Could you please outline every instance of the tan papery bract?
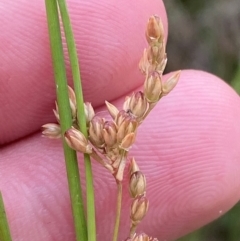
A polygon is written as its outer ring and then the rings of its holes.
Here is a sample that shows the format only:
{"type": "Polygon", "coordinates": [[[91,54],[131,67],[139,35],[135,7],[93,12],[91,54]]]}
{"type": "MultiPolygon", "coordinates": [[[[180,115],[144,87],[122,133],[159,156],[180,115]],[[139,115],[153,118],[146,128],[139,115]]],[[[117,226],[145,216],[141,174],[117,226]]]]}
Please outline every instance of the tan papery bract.
{"type": "Polygon", "coordinates": [[[72,116],[72,117],[75,121],[76,117],[77,110],[76,103],[76,98],[74,90],[69,86],[68,85],[68,90],[69,100],[72,116]]]}
{"type": "Polygon", "coordinates": [[[135,140],[135,133],[128,133],[130,134],[126,135],[122,141],[119,146],[120,148],[126,151],[130,151],[129,150],[133,144],[135,140]]]}
{"type": "Polygon", "coordinates": [[[87,124],[89,124],[89,123],[93,118],[95,115],[94,109],[93,108],[91,104],[92,103],[86,102],[84,104],[84,108],[86,120],[87,124]]]}
{"type": "Polygon", "coordinates": [[[64,135],[66,143],[73,149],[79,152],[91,154],[89,153],[92,153],[92,149],[91,145],[89,145],[88,141],[86,138],[80,131],[73,127],[72,127],[66,131],[64,135]]]}
{"type": "Polygon", "coordinates": [[[105,143],[103,136],[103,128],[105,120],[102,118],[97,116],[93,116],[95,117],[91,120],[89,128],[89,139],[93,145],[97,147],[98,148],[103,148],[105,143]]]}
{"type": "Polygon", "coordinates": [[[155,72],[145,80],[144,85],[144,93],[145,97],[149,103],[154,103],[158,101],[159,101],[161,93],[162,93],[162,81],[158,73],[155,72]]]}
{"type": "Polygon", "coordinates": [[[138,124],[136,120],[130,116],[126,117],[121,123],[119,127],[118,125],[117,138],[117,142],[120,143],[121,143],[121,142],[126,135],[128,135],[128,134],[136,131],[137,127],[138,124]]]}
{"type": "Polygon", "coordinates": [[[116,107],[112,104],[107,101],[105,101],[105,103],[109,113],[114,120],[117,116],[119,112],[120,111],[116,108],[118,107],[116,107]]]}
{"type": "Polygon", "coordinates": [[[117,128],[116,124],[112,121],[107,121],[104,123],[103,130],[103,137],[107,148],[108,147],[113,147],[117,145],[117,128]]]}
{"type": "Polygon", "coordinates": [[[129,160],[130,164],[129,169],[130,167],[130,175],[131,175],[135,172],[140,171],[139,166],[138,166],[134,157],[131,157],[129,160]]]}
{"type": "Polygon", "coordinates": [[[61,138],[61,129],[59,125],[54,123],[48,123],[50,124],[46,124],[42,126],[42,132],[43,136],[53,139],[57,139],[61,138]]]}
{"type": "Polygon", "coordinates": [[[131,207],[131,215],[130,217],[133,225],[137,225],[145,216],[148,210],[149,204],[149,203],[148,199],[144,196],[137,196],[133,201],[131,207]]]}
{"type": "Polygon", "coordinates": [[[161,97],[166,95],[171,91],[172,91],[175,86],[177,85],[180,75],[181,71],[178,71],[174,73],[167,81],[163,83],[162,90],[162,92],[161,97]]]}

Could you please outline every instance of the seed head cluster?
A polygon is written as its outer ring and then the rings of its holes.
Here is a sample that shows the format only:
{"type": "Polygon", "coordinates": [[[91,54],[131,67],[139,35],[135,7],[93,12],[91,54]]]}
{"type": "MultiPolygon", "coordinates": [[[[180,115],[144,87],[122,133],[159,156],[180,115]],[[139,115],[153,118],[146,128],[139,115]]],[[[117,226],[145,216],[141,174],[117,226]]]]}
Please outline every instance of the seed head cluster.
{"type": "MultiPolygon", "coordinates": [[[[125,165],[130,162],[131,172],[129,186],[130,194],[133,199],[130,214],[131,226],[128,241],[158,241],[144,234],[137,235],[135,232],[137,226],[142,220],[146,214],[149,206],[149,202],[146,196],[146,179],[144,175],[140,170],[134,158],[127,159],[128,153],[135,141],[138,128],[150,112],[161,98],[169,93],[176,85],[180,75],[180,71],[176,72],[168,79],[164,82],[162,77],[167,61],[167,57],[165,49],[165,40],[162,22],[158,16],[151,16],[148,21],[145,34],[148,46],[145,50],[138,66],[145,77],[143,85],[143,90],[126,97],[121,110],[112,104],[106,101],[106,107],[112,119],[108,120],[95,114],[93,107],[90,103],[85,103],[84,105],[88,131],[88,139],[83,135],[79,129],[77,123],[77,116],[76,97],[73,89],[68,87],[69,100],[72,114],[72,127],[62,135],[68,145],[73,149],[80,152],[89,154],[112,174],[117,182],[122,182],[125,165]]],[[[47,124],[43,126],[43,135],[52,138],[61,138],[60,124],[47,124]]],[[[56,119],[60,123],[57,103],[54,112],[56,119]]]]}

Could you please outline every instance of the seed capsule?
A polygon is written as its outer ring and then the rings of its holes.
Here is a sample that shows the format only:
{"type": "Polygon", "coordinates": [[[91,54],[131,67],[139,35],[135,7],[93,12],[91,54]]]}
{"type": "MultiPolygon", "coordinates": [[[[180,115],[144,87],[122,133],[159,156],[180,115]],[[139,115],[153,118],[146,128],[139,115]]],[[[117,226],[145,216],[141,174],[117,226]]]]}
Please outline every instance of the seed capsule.
{"type": "Polygon", "coordinates": [[[134,172],[130,177],[129,189],[131,197],[135,198],[136,197],[139,195],[141,195],[145,194],[146,190],[146,180],[145,175],[140,171],[136,171],[138,172],[134,172]]]}
{"type": "Polygon", "coordinates": [[[162,42],[164,35],[163,25],[161,19],[159,17],[155,16],[151,16],[148,21],[146,32],[146,38],[149,44],[150,44],[154,42],[162,42]]]}
{"type": "Polygon", "coordinates": [[[124,106],[124,110],[126,111],[130,111],[131,114],[136,117],[137,120],[141,119],[144,115],[148,109],[148,104],[147,100],[144,95],[141,91],[137,91],[139,92],[133,93],[133,95],[125,100],[124,106]]]}
{"type": "Polygon", "coordinates": [[[42,132],[43,136],[53,139],[57,139],[61,138],[61,129],[59,125],[54,123],[48,123],[50,124],[46,124],[42,126],[42,132]]]}
{"type": "Polygon", "coordinates": [[[159,74],[156,73],[151,75],[147,78],[146,79],[144,85],[144,94],[146,98],[149,103],[153,103],[157,102],[160,98],[160,95],[162,91],[162,82],[160,77],[159,74]]]}
{"type": "Polygon", "coordinates": [[[91,120],[89,128],[89,139],[92,144],[98,148],[102,148],[104,145],[103,131],[104,119],[97,116],[96,116],[91,120]]]}
{"type": "Polygon", "coordinates": [[[129,151],[129,150],[134,142],[135,140],[135,133],[128,133],[130,134],[126,135],[119,146],[120,148],[124,150],[129,151]]]}
{"type": "Polygon", "coordinates": [[[131,215],[130,217],[133,225],[137,225],[145,216],[148,210],[149,204],[149,202],[145,196],[139,196],[141,197],[136,197],[133,201],[131,207],[131,215]]]}
{"type": "Polygon", "coordinates": [[[73,127],[70,128],[70,129],[66,131],[64,135],[66,143],[73,149],[80,152],[84,153],[88,153],[88,154],[92,153],[92,148],[89,144],[87,140],[83,134],[80,131],[73,127]]]}
{"type": "Polygon", "coordinates": [[[136,131],[137,127],[138,124],[136,120],[130,116],[129,116],[125,118],[122,122],[118,128],[117,136],[117,140],[119,144],[127,134],[128,136],[128,134],[136,131]]]}
{"type": "Polygon", "coordinates": [[[103,129],[103,136],[105,143],[107,147],[113,147],[117,145],[117,127],[115,123],[111,121],[110,123],[110,121],[106,121],[104,124],[103,129]]]}
{"type": "MultiPolygon", "coordinates": [[[[125,119],[131,117],[133,118],[129,113],[124,110],[121,110],[117,115],[115,119],[115,122],[118,127],[123,123],[124,120],[125,122],[125,119]]],[[[128,108],[127,106],[126,108],[128,108]]]]}

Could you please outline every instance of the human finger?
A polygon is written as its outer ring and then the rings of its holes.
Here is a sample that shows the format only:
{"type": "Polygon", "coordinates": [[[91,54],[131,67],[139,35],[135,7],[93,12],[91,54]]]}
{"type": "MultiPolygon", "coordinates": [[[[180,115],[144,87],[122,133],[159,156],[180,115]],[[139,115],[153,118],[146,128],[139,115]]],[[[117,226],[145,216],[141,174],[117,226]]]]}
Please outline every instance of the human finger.
{"type": "MultiPolygon", "coordinates": [[[[240,153],[239,148],[240,128],[238,124],[240,119],[239,102],[239,96],[228,86],[215,76],[199,71],[183,71],[176,89],[160,101],[159,105],[155,108],[139,129],[136,143],[132,149],[130,155],[135,157],[140,168],[147,177],[147,196],[150,201],[150,210],[138,229],[163,240],[173,240],[205,224],[222,215],[239,200],[240,176],[240,153]]],[[[73,229],[61,143],[56,141],[43,139],[37,134],[18,143],[10,145],[2,150],[2,157],[0,179],[1,189],[3,193],[14,239],[30,240],[34,238],[35,241],[74,240],[73,229]]],[[[93,162],[95,183],[98,229],[98,240],[110,240],[114,219],[115,209],[116,185],[111,175],[107,173],[105,169],[93,162]]],[[[128,180],[124,181],[123,210],[120,237],[120,241],[128,235],[129,223],[130,200],[127,186],[128,180]]],[[[80,158],[80,165],[82,170],[84,164],[80,158]]],[[[115,104],[119,105],[122,100],[118,100],[115,104]]]]}

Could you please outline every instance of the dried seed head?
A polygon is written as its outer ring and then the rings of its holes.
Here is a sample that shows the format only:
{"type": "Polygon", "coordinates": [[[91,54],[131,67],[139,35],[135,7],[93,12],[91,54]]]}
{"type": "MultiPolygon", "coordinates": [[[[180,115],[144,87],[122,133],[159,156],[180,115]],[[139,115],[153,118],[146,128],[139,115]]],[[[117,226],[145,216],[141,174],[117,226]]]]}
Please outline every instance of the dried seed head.
{"type": "Polygon", "coordinates": [[[151,16],[148,21],[146,32],[146,38],[149,44],[157,42],[162,42],[164,37],[164,33],[163,26],[161,19],[157,16],[151,16]]]}
{"type": "Polygon", "coordinates": [[[154,72],[156,73],[151,74],[150,76],[146,78],[144,85],[144,93],[145,97],[149,103],[153,103],[157,102],[160,98],[160,97],[162,90],[162,81],[158,73],[154,72]]]}
{"type": "Polygon", "coordinates": [[[146,180],[145,175],[140,171],[136,171],[138,172],[134,172],[130,177],[129,189],[131,197],[135,198],[136,197],[139,195],[141,195],[145,194],[146,190],[146,180]]]}
{"type": "Polygon", "coordinates": [[[137,120],[141,119],[147,111],[149,107],[148,103],[144,95],[141,91],[137,91],[139,92],[133,93],[133,95],[125,100],[124,105],[124,109],[126,112],[128,111],[137,118],[137,120]]]}
{"type": "Polygon", "coordinates": [[[117,145],[117,128],[116,124],[112,121],[107,121],[104,123],[103,130],[103,136],[105,143],[107,147],[113,147],[117,145]]]}
{"type": "Polygon", "coordinates": [[[61,138],[61,129],[59,125],[54,123],[48,123],[50,124],[46,124],[42,126],[42,132],[43,136],[53,139],[57,139],[61,138]]]}
{"type": "Polygon", "coordinates": [[[107,101],[105,101],[106,106],[109,112],[109,113],[113,119],[115,119],[119,112],[120,111],[116,108],[118,107],[116,107],[112,104],[107,101]]]}
{"type": "Polygon", "coordinates": [[[76,119],[77,108],[76,107],[76,98],[74,90],[69,86],[68,85],[68,90],[69,100],[72,116],[73,119],[76,119]]]}
{"type": "Polygon", "coordinates": [[[80,152],[84,153],[88,153],[88,154],[92,153],[92,149],[91,145],[90,145],[85,137],[80,131],[73,127],[72,127],[66,131],[64,135],[66,143],[73,149],[80,152]]]}
{"type": "Polygon", "coordinates": [[[133,225],[137,225],[145,216],[148,210],[149,202],[145,196],[137,196],[133,201],[131,207],[131,215],[130,217],[133,225]]]}
{"type": "Polygon", "coordinates": [[[133,241],[158,241],[158,239],[150,237],[144,233],[137,235],[135,235],[132,240],[133,241]]]}
{"type": "Polygon", "coordinates": [[[119,147],[120,148],[126,151],[130,151],[129,150],[134,142],[135,140],[135,133],[128,133],[130,134],[126,135],[120,144],[119,147]]]}
{"type": "Polygon", "coordinates": [[[104,143],[103,133],[102,135],[103,131],[104,119],[97,116],[93,116],[95,117],[91,120],[89,128],[89,139],[94,146],[98,148],[103,148],[105,141],[104,143]]]}
{"type": "Polygon", "coordinates": [[[87,102],[85,103],[84,104],[84,108],[86,119],[87,124],[89,124],[89,123],[93,118],[95,115],[94,109],[93,108],[91,104],[92,103],[87,102]]]}
{"type": "Polygon", "coordinates": [[[121,126],[118,126],[117,138],[117,142],[120,143],[127,134],[128,136],[128,134],[136,131],[137,127],[138,124],[136,120],[130,116],[129,116],[125,118],[120,125],[121,126]]]}
{"type": "Polygon", "coordinates": [[[175,87],[178,82],[180,75],[181,71],[179,71],[175,72],[165,83],[164,81],[162,88],[162,92],[161,97],[166,95],[175,87]]]}

